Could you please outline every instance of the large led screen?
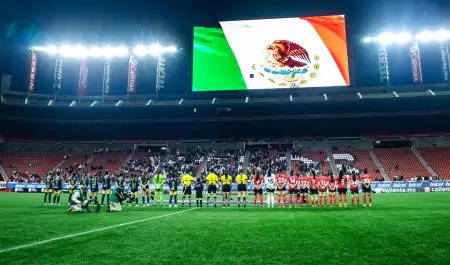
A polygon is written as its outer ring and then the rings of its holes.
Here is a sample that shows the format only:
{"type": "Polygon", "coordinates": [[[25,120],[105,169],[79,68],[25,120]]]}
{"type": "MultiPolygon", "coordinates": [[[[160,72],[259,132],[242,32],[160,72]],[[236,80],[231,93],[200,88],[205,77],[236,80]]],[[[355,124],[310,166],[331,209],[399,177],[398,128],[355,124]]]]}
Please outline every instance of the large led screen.
{"type": "Polygon", "coordinates": [[[345,16],[335,15],[331,16],[323,16],[275,19],[220,22],[221,28],[194,27],[193,69],[193,91],[251,90],[258,89],[269,89],[315,87],[346,86],[350,85],[345,25],[345,16]]]}

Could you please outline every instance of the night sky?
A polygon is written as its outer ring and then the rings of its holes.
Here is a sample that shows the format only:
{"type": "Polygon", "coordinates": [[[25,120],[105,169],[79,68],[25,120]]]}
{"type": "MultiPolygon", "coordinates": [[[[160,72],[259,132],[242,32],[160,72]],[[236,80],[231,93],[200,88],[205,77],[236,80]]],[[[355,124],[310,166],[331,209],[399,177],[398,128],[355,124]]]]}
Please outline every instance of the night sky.
{"type": "MultiPolygon", "coordinates": [[[[184,93],[191,89],[190,78],[192,55],[192,38],[193,26],[219,27],[218,21],[291,17],[336,14],[345,14],[347,21],[347,38],[351,48],[350,63],[355,71],[354,80],[357,86],[379,86],[377,50],[374,46],[359,44],[359,39],[367,35],[376,35],[388,30],[395,32],[405,30],[412,33],[427,29],[450,28],[450,1],[446,0],[427,1],[423,0],[410,1],[402,0],[351,0],[301,1],[231,0],[227,1],[173,0],[136,0],[120,1],[114,0],[44,1],[19,1],[7,0],[2,2],[0,13],[0,73],[12,74],[12,89],[26,91],[27,78],[30,57],[29,46],[33,45],[65,42],[91,44],[121,44],[134,45],[141,42],[156,42],[172,44],[184,49],[167,67],[169,81],[165,93],[184,93]]],[[[404,47],[392,47],[389,51],[392,85],[411,83],[408,49],[404,47]]],[[[440,83],[438,45],[429,44],[421,48],[423,63],[424,83],[440,83]]],[[[45,92],[45,87],[51,87],[52,80],[46,80],[46,76],[51,79],[53,63],[49,61],[47,67],[43,57],[37,74],[43,76],[35,82],[41,87],[41,92],[45,92]]],[[[124,62],[124,76],[116,75],[112,89],[113,93],[125,93],[124,88],[127,63],[124,62]]],[[[66,85],[66,93],[71,94],[76,88],[76,66],[68,64],[66,73],[73,71],[73,77],[67,77],[74,86],[66,85]]],[[[92,94],[101,92],[100,83],[93,78],[88,88],[92,94]]],[[[155,86],[141,77],[141,87],[149,86],[149,90],[141,89],[138,93],[148,94],[155,86]]],[[[142,68],[152,72],[153,63],[149,61],[142,68]]],[[[100,69],[97,74],[94,66],[91,74],[100,76],[100,69]]],[[[101,64],[97,68],[101,69],[101,64]]]]}

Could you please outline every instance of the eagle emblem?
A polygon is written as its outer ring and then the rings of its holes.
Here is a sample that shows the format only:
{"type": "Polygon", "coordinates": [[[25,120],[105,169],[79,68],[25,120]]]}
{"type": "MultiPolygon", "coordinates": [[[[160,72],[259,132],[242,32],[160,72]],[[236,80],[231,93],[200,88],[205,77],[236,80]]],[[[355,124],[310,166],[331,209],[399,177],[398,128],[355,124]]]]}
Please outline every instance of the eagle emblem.
{"type": "Polygon", "coordinates": [[[257,76],[267,79],[270,83],[275,84],[281,87],[287,87],[294,88],[301,87],[308,83],[308,81],[316,77],[318,71],[320,66],[318,62],[320,56],[316,55],[311,58],[309,52],[299,44],[288,40],[274,40],[273,42],[267,45],[264,51],[265,56],[263,63],[258,67],[256,63],[252,65],[252,70],[257,73],[257,76]]]}
{"type": "Polygon", "coordinates": [[[266,61],[273,67],[287,67],[292,68],[299,67],[303,67],[311,63],[307,50],[298,44],[290,41],[284,40],[276,40],[269,44],[266,48],[266,61]]]}

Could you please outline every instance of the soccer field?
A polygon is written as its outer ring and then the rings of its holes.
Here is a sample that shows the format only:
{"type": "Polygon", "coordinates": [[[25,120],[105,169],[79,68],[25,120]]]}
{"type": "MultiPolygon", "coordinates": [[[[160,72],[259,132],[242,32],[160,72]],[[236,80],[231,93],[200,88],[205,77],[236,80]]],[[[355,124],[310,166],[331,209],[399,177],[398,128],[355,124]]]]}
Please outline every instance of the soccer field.
{"type": "MultiPolygon", "coordinates": [[[[215,208],[159,208],[127,207],[120,213],[88,213],[66,213],[66,206],[43,206],[43,194],[0,193],[0,264],[176,264],[375,264],[449,264],[450,244],[450,193],[380,194],[374,194],[374,208],[294,208],[239,208],[235,206],[229,209],[215,208]],[[19,246],[26,246],[19,249],[12,249],[19,246]]],[[[67,202],[67,195],[63,195],[62,202],[67,202]]]]}

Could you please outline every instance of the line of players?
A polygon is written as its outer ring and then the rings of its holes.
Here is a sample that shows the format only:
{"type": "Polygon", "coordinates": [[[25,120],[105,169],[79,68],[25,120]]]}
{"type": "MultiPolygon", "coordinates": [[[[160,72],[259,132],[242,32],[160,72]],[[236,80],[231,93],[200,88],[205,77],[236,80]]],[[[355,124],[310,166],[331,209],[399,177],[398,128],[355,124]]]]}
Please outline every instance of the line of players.
{"type": "MultiPolygon", "coordinates": [[[[359,176],[354,172],[349,176],[345,176],[342,170],[337,178],[331,173],[327,176],[318,176],[314,172],[309,176],[291,171],[289,177],[282,169],[275,175],[269,170],[264,178],[257,170],[251,180],[241,169],[235,180],[237,185],[238,207],[242,205],[246,207],[248,195],[248,184],[253,183],[254,204],[255,208],[259,198],[260,206],[263,206],[263,184],[266,188],[268,207],[274,207],[276,193],[278,197],[278,207],[286,207],[287,201],[286,193],[289,193],[289,207],[308,205],[310,200],[312,207],[327,206],[327,196],[330,201],[330,206],[337,206],[336,192],[339,196],[339,206],[347,207],[347,183],[350,184],[352,206],[356,200],[358,207],[360,203],[359,188],[362,182],[364,208],[368,197],[370,207],[372,206],[371,185],[372,179],[365,168],[363,175],[359,176]]],[[[176,176],[169,179],[158,169],[155,173],[152,181],[149,172],[143,172],[141,177],[135,174],[126,179],[121,173],[114,182],[116,186],[120,186],[124,190],[129,185],[129,204],[134,203],[138,206],[139,186],[141,186],[141,197],[143,206],[150,206],[150,199],[153,200],[153,206],[157,206],[155,197],[159,195],[160,206],[163,206],[164,183],[168,183],[170,196],[169,206],[177,207],[177,200],[179,180],[176,176]],[[155,189],[149,189],[152,182],[155,189]]],[[[90,198],[96,200],[99,192],[99,183],[102,182],[102,198],[101,202],[103,206],[105,199],[109,206],[112,180],[107,171],[103,175],[97,174],[92,176],[86,173],[80,178],[73,174],[69,178],[69,203],[79,183],[88,188],[90,198]]],[[[232,176],[226,172],[219,178],[212,169],[206,177],[207,191],[206,203],[208,207],[212,202],[217,208],[217,188],[222,188],[223,207],[230,207],[232,176]]],[[[44,204],[51,203],[51,195],[54,193],[53,204],[60,204],[63,179],[58,171],[54,177],[50,171],[45,181],[45,186],[44,204]]],[[[203,185],[199,179],[194,184],[192,174],[188,171],[180,178],[183,186],[182,199],[182,207],[187,196],[191,207],[192,183],[196,194],[197,206],[202,206],[203,196],[203,185]]]]}
{"type": "MultiPolygon", "coordinates": [[[[372,207],[372,196],[371,186],[372,178],[367,172],[366,168],[363,175],[359,176],[353,171],[351,176],[344,175],[342,170],[337,178],[331,173],[327,176],[317,176],[315,172],[312,172],[311,176],[297,172],[297,174],[291,171],[289,177],[283,170],[279,170],[278,174],[274,175],[269,168],[269,170],[264,178],[257,170],[251,180],[253,187],[253,197],[254,207],[256,207],[258,199],[261,207],[264,207],[263,194],[263,184],[266,188],[267,198],[267,206],[273,208],[275,203],[275,194],[277,194],[278,207],[286,207],[287,203],[286,193],[289,193],[289,207],[303,205],[307,206],[311,202],[312,207],[326,206],[328,195],[331,207],[338,205],[337,204],[336,192],[339,196],[339,205],[341,208],[344,201],[344,207],[347,207],[347,189],[349,183],[350,189],[352,205],[355,205],[355,199],[358,206],[360,205],[359,189],[362,183],[363,202],[364,200],[364,208],[369,200],[369,207],[372,207]]],[[[230,207],[230,195],[232,179],[230,175],[224,174],[220,180],[213,170],[206,176],[206,182],[208,186],[207,194],[207,207],[210,203],[211,195],[214,200],[214,205],[216,208],[216,191],[218,186],[222,188],[223,202],[223,207],[230,207]]],[[[248,194],[248,183],[250,182],[247,176],[241,169],[236,177],[238,207],[241,207],[241,198],[244,207],[246,207],[248,194]]]]}
{"type": "MultiPolygon", "coordinates": [[[[95,173],[93,176],[86,172],[79,176],[75,173],[69,174],[68,180],[69,188],[68,187],[69,197],[68,202],[70,203],[73,194],[74,194],[78,187],[87,187],[89,194],[89,198],[97,201],[99,192],[100,191],[99,184],[102,183],[101,195],[102,193],[101,203],[103,207],[105,200],[109,206],[112,184],[119,186],[124,190],[128,185],[129,189],[129,203],[135,202],[138,206],[138,193],[140,185],[141,187],[143,205],[150,206],[150,197],[156,204],[156,200],[154,200],[155,194],[159,195],[161,204],[163,200],[164,184],[166,181],[166,177],[161,172],[161,170],[157,170],[153,177],[153,181],[151,183],[151,177],[149,172],[143,172],[141,176],[134,174],[130,175],[130,177],[126,177],[121,173],[117,178],[113,179],[107,171],[103,173],[95,173]],[[154,184],[154,190],[150,190],[150,183],[154,184]]],[[[60,205],[60,197],[63,190],[63,179],[61,172],[54,173],[50,171],[44,181],[45,185],[44,192],[44,204],[51,204],[60,205]],[[52,201],[52,193],[53,195],[53,204],[52,201]]]]}

